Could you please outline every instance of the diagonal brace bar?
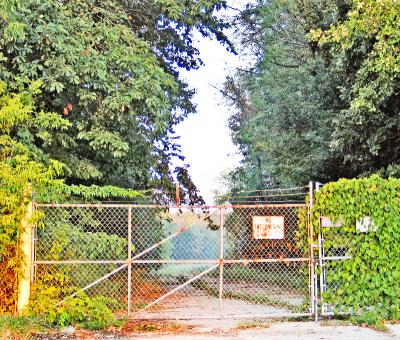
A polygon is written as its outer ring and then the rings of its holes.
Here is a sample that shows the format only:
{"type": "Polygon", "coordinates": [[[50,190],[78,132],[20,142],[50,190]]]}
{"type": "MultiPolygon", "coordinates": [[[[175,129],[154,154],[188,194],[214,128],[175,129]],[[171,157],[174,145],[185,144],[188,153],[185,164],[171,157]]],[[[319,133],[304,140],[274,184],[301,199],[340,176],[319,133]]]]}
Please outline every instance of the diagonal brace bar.
{"type": "Polygon", "coordinates": [[[175,288],[169,292],[152,302],[136,312],[133,314],[135,315],[143,311],[160,302],[174,293],[178,291],[191,283],[195,281],[206,274],[219,267],[219,264],[217,264],[205,270],[186,282],[179,286],[175,288]]]}
{"type": "MultiPolygon", "coordinates": [[[[79,291],[82,290],[84,291],[94,286],[108,278],[113,275],[122,270],[128,266],[127,264],[123,264],[123,265],[119,267],[100,278],[81,289],[79,289],[79,291]]],[[[57,303],[56,306],[60,305],[61,304],[67,300],[68,298],[72,298],[76,296],[78,293],[78,291],[57,303]]]]}

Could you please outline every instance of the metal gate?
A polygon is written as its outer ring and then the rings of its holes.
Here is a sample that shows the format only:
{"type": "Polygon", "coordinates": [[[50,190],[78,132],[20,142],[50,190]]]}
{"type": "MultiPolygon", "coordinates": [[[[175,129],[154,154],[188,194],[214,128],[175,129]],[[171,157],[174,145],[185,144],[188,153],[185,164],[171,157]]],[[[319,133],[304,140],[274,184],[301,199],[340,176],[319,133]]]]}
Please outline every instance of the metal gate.
{"type": "Polygon", "coordinates": [[[90,296],[101,297],[118,315],[141,319],[235,318],[312,316],[316,311],[316,281],[314,256],[309,243],[314,238],[312,225],[309,220],[309,204],[296,202],[301,195],[297,192],[284,201],[268,203],[254,201],[244,204],[225,204],[217,206],[165,206],[125,204],[41,204],[36,207],[45,213],[45,228],[36,230],[35,241],[34,278],[44,283],[58,284],[60,288],[59,298],[60,302],[83,291],[90,296]],[[300,223],[299,214],[306,216],[306,223],[300,223]]]}

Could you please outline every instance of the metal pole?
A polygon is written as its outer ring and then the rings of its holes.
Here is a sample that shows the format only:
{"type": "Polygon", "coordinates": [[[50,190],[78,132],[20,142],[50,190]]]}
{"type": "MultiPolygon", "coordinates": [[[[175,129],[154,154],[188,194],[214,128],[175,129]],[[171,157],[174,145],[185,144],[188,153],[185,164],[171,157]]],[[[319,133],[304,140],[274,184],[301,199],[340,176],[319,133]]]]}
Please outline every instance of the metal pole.
{"type": "Polygon", "coordinates": [[[34,208],[31,196],[32,190],[31,184],[28,184],[24,196],[22,204],[21,202],[22,209],[25,209],[25,216],[22,218],[20,223],[21,227],[21,231],[19,235],[20,248],[22,260],[18,276],[18,280],[17,311],[19,315],[22,315],[24,309],[28,306],[30,298],[31,282],[31,277],[33,261],[32,257],[33,253],[32,249],[33,227],[30,221],[34,212],[34,208]]]}
{"type": "Polygon", "coordinates": [[[180,205],[180,190],[179,183],[176,183],[176,207],[179,207],[180,205]]]}
{"type": "Polygon", "coordinates": [[[317,294],[316,279],[315,270],[314,247],[314,238],[312,213],[313,203],[314,198],[313,195],[313,183],[311,180],[309,183],[309,204],[308,209],[309,231],[310,241],[311,243],[309,247],[310,257],[310,262],[309,266],[310,274],[310,279],[309,281],[310,285],[311,305],[311,310],[315,316],[315,321],[317,321],[317,294]]]}
{"type": "MultiPolygon", "coordinates": [[[[324,277],[325,273],[324,264],[324,258],[323,245],[322,247],[323,241],[323,230],[320,222],[320,227],[318,233],[318,254],[320,270],[320,275],[319,279],[320,283],[320,292],[321,310],[322,316],[325,312],[324,307],[323,297],[325,282],[324,277]]],[[[320,189],[321,184],[317,182],[316,185],[316,191],[318,192],[320,189]]]]}
{"type": "Polygon", "coordinates": [[[130,317],[131,311],[132,288],[132,261],[131,263],[132,257],[132,210],[130,206],[128,208],[128,262],[129,260],[128,269],[128,292],[127,305],[128,303],[127,309],[128,313],[128,317],[130,317]]]}
{"type": "Polygon", "coordinates": [[[220,254],[219,271],[220,269],[219,278],[219,301],[220,319],[224,318],[223,301],[223,278],[224,256],[224,208],[221,208],[220,211],[220,254]]]}

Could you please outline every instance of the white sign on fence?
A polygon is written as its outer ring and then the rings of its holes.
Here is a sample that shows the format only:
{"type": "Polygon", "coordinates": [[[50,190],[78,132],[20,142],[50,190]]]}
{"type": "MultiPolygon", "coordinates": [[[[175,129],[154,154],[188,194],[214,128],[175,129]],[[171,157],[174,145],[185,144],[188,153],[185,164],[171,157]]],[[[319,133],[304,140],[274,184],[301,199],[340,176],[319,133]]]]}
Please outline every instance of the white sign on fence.
{"type": "Polygon", "coordinates": [[[320,219],[321,223],[321,227],[323,228],[334,227],[342,227],[344,224],[341,220],[334,222],[329,218],[324,216],[321,216],[320,219]]]}
{"type": "Polygon", "coordinates": [[[377,230],[378,226],[374,224],[374,222],[372,218],[368,216],[364,216],[361,220],[356,221],[356,230],[364,233],[369,231],[373,231],[375,232],[377,230]]]}
{"type": "Polygon", "coordinates": [[[253,239],[285,239],[284,216],[253,216],[252,231],[252,235],[253,239]]]}

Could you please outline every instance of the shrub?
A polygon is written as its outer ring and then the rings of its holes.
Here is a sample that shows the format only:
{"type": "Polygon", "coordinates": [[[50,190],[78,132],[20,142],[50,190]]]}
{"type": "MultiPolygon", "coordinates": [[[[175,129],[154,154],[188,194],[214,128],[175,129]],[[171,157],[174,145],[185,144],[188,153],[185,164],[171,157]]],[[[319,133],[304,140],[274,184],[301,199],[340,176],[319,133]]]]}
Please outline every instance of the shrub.
{"type": "Polygon", "coordinates": [[[119,323],[109,307],[115,301],[101,296],[89,297],[85,292],[79,291],[76,296],[67,298],[63,301],[59,301],[60,295],[60,288],[52,287],[48,287],[44,289],[38,289],[34,297],[35,303],[30,304],[29,314],[33,316],[39,316],[45,319],[50,325],[64,327],[70,325],[78,325],[86,329],[102,329],[119,323]]]}

